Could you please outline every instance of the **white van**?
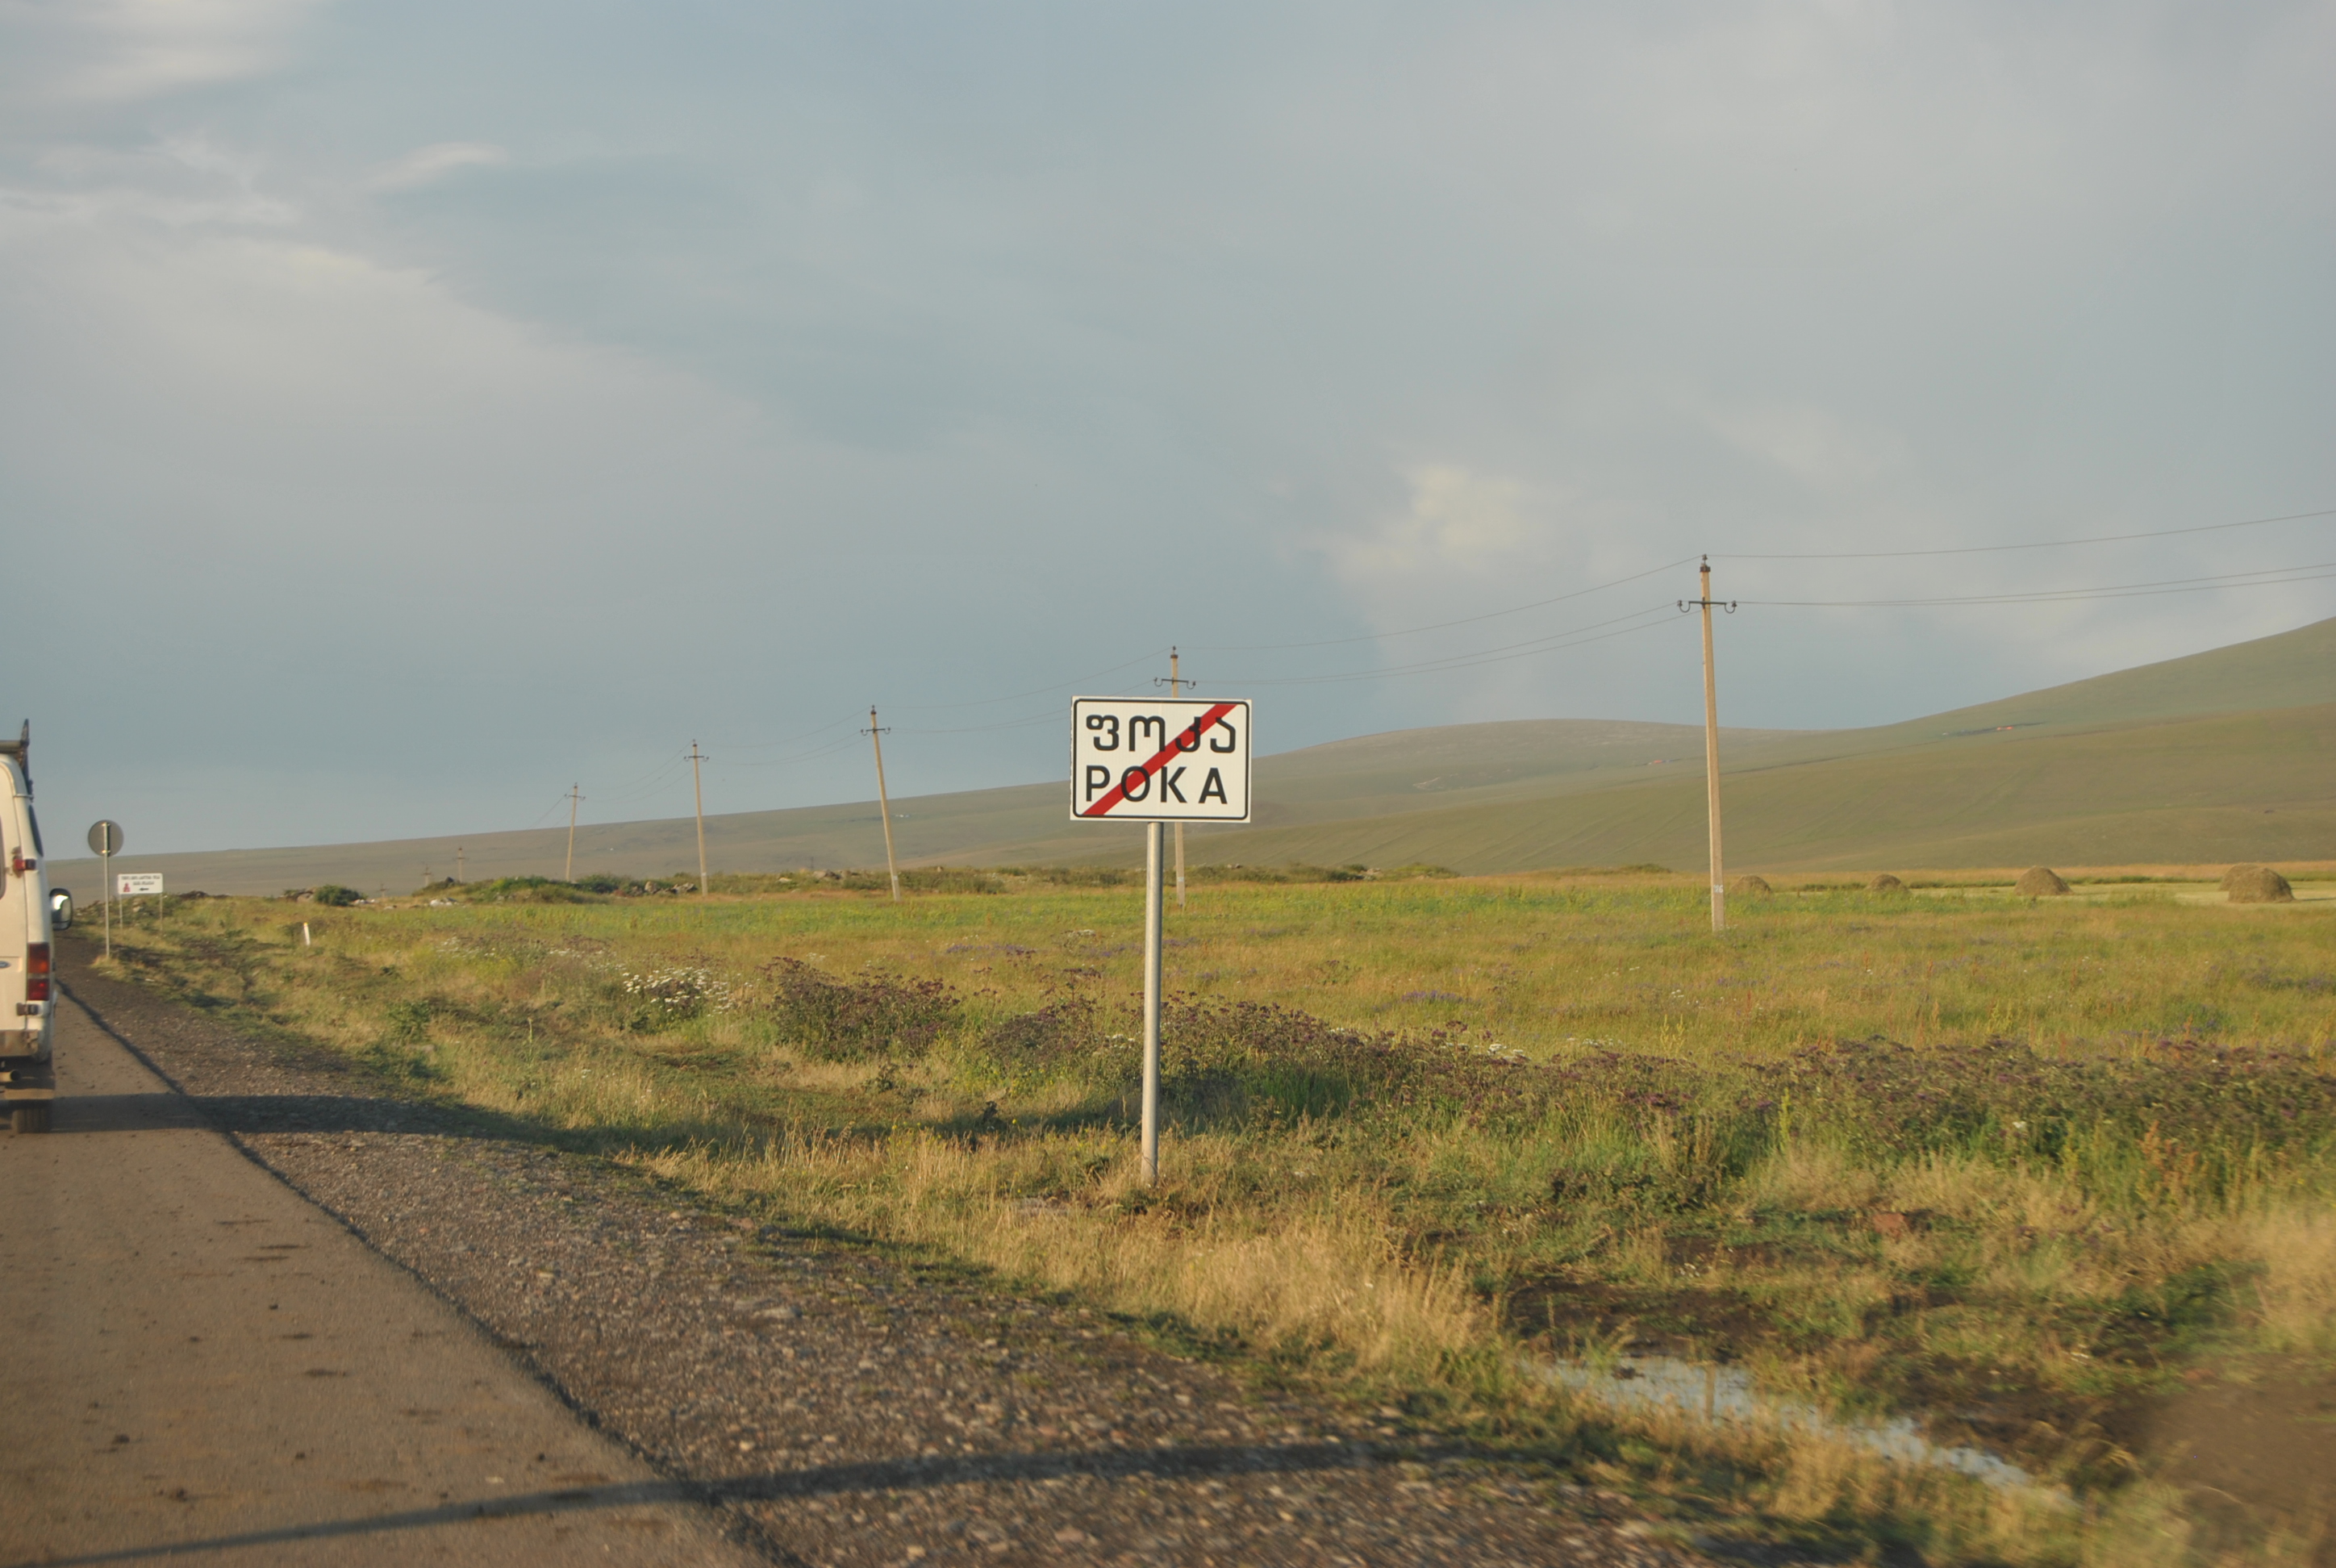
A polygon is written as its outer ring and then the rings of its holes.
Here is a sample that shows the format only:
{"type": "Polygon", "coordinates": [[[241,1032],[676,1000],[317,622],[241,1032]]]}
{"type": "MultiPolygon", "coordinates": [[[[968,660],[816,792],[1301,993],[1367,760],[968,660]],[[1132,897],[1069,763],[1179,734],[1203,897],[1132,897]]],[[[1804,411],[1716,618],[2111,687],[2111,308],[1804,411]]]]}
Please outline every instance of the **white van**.
{"type": "Polygon", "coordinates": [[[0,1097],[5,1099],[15,1134],[47,1132],[54,1088],[51,1047],[54,1002],[50,897],[42,863],[44,854],[34,807],[29,770],[29,723],[15,742],[0,742],[0,1097]]]}

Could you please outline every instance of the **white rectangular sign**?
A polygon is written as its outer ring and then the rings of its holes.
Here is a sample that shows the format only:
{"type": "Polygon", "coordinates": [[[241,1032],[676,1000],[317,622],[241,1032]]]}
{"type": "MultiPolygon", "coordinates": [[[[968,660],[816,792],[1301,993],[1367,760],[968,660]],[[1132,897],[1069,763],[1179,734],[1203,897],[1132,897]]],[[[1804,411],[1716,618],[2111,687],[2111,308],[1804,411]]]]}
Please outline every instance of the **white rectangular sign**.
{"type": "Polygon", "coordinates": [[[1251,755],[1250,703],[1240,700],[1076,698],[1072,716],[1071,815],[1081,820],[1247,822],[1250,818],[1251,755]]]}
{"type": "Polygon", "coordinates": [[[161,895],[164,891],[164,876],[161,873],[117,873],[117,897],[161,895]]]}

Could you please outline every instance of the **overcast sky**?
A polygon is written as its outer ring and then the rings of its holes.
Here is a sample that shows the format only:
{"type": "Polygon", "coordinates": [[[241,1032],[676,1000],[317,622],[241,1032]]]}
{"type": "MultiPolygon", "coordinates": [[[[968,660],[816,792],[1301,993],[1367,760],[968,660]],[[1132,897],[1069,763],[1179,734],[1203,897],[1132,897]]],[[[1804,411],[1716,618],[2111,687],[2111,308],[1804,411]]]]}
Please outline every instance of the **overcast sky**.
{"type": "MultiPolygon", "coordinates": [[[[703,743],[709,811],[802,804],[871,794],[861,724],[881,704],[896,794],[1059,777],[1070,692],[1144,689],[1177,642],[1204,693],[1255,697],[1263,749],[1457,719],[1700,716],[1689,556],[1715,552],[1720,593],[1747,599],[1893,599],[2141,583],[2336,560],[2336,519],[2025,553],[1792,561],[1726,555],[1930,549],[2200,527],[2336,506],[2336,5],[1234,5],[333,4],[316,0],[0,0],[0,717],[29,716],[52,841],[109,813],[148,852],[526,827],[579,782],[588,822],[686,813],[689,742],[703,743]],[[1621,635],[1469,664],[1581,627],[1621,635]]],[[[1882,722],[2278,630],[2336,613],[2326,580],[2017,606],[1747,607],[1721,624],[1723,717],[1739,725],[1822,726],[1882,722]]]]}

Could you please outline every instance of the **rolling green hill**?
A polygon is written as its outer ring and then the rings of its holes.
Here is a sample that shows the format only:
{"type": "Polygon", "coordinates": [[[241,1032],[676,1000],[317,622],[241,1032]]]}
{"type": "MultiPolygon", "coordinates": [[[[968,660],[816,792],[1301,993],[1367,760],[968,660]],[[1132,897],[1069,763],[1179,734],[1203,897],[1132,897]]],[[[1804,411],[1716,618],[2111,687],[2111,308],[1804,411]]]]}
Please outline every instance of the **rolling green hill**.
{"type": "MultiPolygon", "coordinates": [[[[1722,738],[1729,864],[1747,870],[2336,859],[2336,618],[2287,633],[1891,726],[1825,732],[1727,730],[1722,738]]],[[[1692,726],[1598,721],[1521,721],[1438,727],[1358,737],[1259,760],[1254,824],[1190,832],[1191,856],[1201,862],[1439,863],[1465,872],[1650,862],[1694,869],[1705,856],[1700,730],[1692,726]]],[[[1061,784],[1048,784],[904,799],[894,809],[895,833],[904,863],[1134,863],[1142,854],[1137,829],[1070,823],[1061,784]]],[[[330,881],[402,891],[453,868],[456,839],[453,838],[123,858],[121,869],[164,871],[173,887],[255,893],[330,881]]],[[[873,802],[709,817],[712,863],[728,872],[881,864],[882,846],[873,802]]],[[[692,823],[682,819],[584,827],[578,834],[578,870],[660,875],[696,862],[692,823]]],[[[463,836],[469,875],[558,874],[564,829],[463,836]]],[[[51,868],[66,885],[95,890],[94,862],[56,861],[51,868]]]]}

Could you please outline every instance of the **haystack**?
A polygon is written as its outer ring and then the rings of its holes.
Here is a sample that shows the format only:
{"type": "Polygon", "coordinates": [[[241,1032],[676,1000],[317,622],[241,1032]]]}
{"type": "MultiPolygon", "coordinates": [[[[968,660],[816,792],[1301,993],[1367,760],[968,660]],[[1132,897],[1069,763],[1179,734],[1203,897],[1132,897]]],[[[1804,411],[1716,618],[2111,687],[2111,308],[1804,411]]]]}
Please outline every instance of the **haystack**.
{"type": "Polygon", "coordinates": [[[2071,891],[2070,885],[2052,869],[2037,865],[2024,872],[2015,883],[2015,891],[2021,896],[2035,897],[2066,895],[2071,891]]]}
{"type": "Polygon", "coordinates": [[[1752,873],[1736,877],[1727,883],[1729,895],[1744,898],[1767,897],[1773,894],[1773,889],[1763,877],[1752,873]]]}
{"type": "Polygon", "coordinates": [[[1873,878],[1867,886],[1870,892],[1887,894],[1903,893],[1907,891],[1906,884],[1900,879],[1891,873],[1881,873],[1873,878]]]}
{"type": "Polygon", "coordinates": [[[2272,868],[2251,863],[2232,866],[2222,878],[2221,885],[2232,903],[2255,903],[2293,901],[2292,890],[2287,879],[2272,868]]]}

